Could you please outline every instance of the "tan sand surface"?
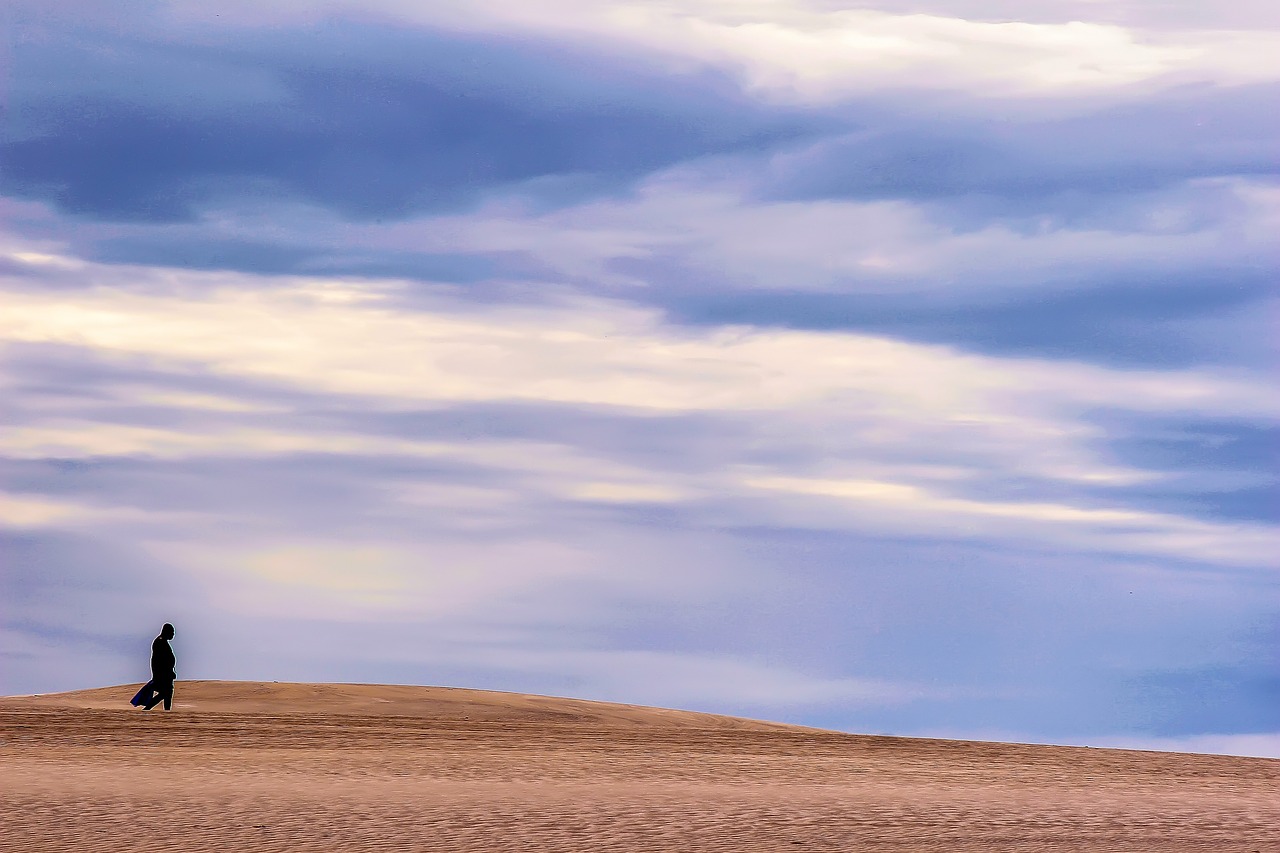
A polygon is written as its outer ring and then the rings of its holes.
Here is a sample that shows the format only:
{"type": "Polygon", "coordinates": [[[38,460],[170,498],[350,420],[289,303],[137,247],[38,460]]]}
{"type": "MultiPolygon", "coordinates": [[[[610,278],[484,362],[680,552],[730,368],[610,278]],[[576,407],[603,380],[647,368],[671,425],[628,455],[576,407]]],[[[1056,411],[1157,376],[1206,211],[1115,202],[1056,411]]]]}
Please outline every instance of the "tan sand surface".
{"type": "Polygon", "coordinates": [[[180,682],[174,712],[143,712],[126,706],[136,685],[49,696],[0,699],[0,850],[5,851],[461,851],[1094,851],[1280,851],[1280,760],[850,735],[693,713],[522,695],[423,687],[180,682]]]}

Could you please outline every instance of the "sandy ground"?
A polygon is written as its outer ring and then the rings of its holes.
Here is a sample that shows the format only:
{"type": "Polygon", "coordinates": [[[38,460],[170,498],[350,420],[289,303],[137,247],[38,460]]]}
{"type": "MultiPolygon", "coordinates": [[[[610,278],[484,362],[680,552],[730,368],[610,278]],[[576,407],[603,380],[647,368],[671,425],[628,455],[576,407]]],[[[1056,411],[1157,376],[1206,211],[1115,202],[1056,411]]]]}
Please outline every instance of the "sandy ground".
{"type": "Polygon", "coordinates": [[[173,712],[143,712],[126,706],[136,685],[55,696],[0,699],[0,851],[335,851],[909,851],[1280,851],[1280,760],[846,735],[707,715],[539,697],[434,688],[181,682],[173,712]]]}

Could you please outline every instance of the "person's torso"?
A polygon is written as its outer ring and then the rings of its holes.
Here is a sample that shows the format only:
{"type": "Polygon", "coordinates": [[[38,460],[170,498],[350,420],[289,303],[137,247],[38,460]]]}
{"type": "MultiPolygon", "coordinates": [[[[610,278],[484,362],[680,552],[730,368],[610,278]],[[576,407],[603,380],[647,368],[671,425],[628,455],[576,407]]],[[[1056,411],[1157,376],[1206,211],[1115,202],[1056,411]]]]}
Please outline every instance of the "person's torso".
{"type": "Polygon", "coordinates": [[[153,643],[151,666],[154,674],[167,677],[172,674],[175,663],[175,658],[169,643],[162,637],[157,637],[153,643]]]}

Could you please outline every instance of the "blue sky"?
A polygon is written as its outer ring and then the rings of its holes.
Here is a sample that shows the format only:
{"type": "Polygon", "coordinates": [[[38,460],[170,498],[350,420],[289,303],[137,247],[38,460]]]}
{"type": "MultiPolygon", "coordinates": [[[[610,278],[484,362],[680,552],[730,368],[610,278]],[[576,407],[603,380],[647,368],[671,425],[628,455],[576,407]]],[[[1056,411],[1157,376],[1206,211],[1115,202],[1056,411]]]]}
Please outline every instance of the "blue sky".
{"type": "Polygon", "coordinates": [[[144,679],[149,638],[172,620],[181,677],[445,684],[685,707],[868,732],[1280,754],[1280,620],[1276,360],[1280,14],[1270,4],[886,2],[857,8],[803,1],[374,3],[10,3],[0,173],[0,372],[6,404],[0,443],[0,693],[46,692],[144,679]]]}

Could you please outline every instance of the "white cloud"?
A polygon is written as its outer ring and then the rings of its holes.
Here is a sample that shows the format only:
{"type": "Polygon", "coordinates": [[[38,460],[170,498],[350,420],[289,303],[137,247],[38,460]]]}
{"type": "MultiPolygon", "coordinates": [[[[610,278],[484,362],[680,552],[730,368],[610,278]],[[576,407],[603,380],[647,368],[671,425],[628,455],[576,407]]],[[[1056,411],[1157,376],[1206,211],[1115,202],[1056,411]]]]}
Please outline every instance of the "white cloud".
{"type": "Polygon", "coordinates": [[[545,307],[502,306],[483,310],[442,299],[421,310],[404,310],[384,285],[295,279],[266,286],[255,277],[104,266],[86,270],[85,278],[105,285],[68,294],[10,291],[0,333],[8,343],[76,345],[115,360],[277,383],[312,392],[351,395],[388,407],[436,402],[539,401],[657,412],[766,412],[814,408],[838,415],[877,413],[891,417],[896,429],[907,422],[1010,436],[1078,432],[1080,425],[1054,417],[1054,410],[1106,406],[1142,411],[1187,412],[1248,417],[1276,417],[1280,408],[1264,385],[1245,377],[1205,370],[1120,370],[1066,362],[987,357],[865,334],[736,328],[691,330],[665,324],[657,312],[616,302],[582,299],[545,307]],[[151,291],[105,287],[124,277],[135,284],[177,278],[184,286],[151,291]]]}
{"type": "MultiPolygon", "coordinates": [[[[673,3],[560,0],[531,4],[514,0],[421,3],[393,0],[359,3],[331,0],[325,3],[219,4],[217,21],[236,20],[248,25],[277,25],[345,13],[468,32],[504,34],[582,42],[596,49],[630,51],[668,64],[675,72],[709,66],[735,74],[746,89],[769,98],[819,103],[878,89],[908,87],[1001,96],[1066,95],[1112,91],[1143,85],[1200,82],[1231,84],[1280,79],[1280,34],[1270,31],[1206,29],[1156,30],[1078,20],[1047,22],[976,20],[957,15],[835,8],[813,2],[732,2],[701,0],[673,3]]],[[[212,19],[207,6],[176,1],[167,5],[173,21],[207,25],[212,19]]],[[[1079,6],[1077,14],[1088,17],[1088,9],[1079,6]]]]}
{"type": "Polygon", "coordinates": [[[956,497],[915,485],[879,481],[784,477],[747,478],[745,485],[763,490],[830,499],[846,508],[838,517],[811,501],[792,507],[787,519],[797,526],[857,526],[868,532],[900,531],[918,534],[927,531],[933,535],[999,539],[1005,542],[1056,543],[1079,550],[1151,553],[1215,563],[1269,566],[1280,551],[1280,530],[1261,524],[1207,522],[1181,516],[1114,507],[1083,506],[1027,500],[1021,501],[979,500],[956,497]]]}
{"type": "MultiPolygon", "coordinates": [[[[22,396],[27,420],[0,436],[0,448],[10,457],[269,455],[306,452],[438,459],[500,474],[500,482],[472,492],[472,505],[454,504],[426,485],[397,485],[386,497],[406,513],[432,505],[471,530],[550,499],[600,504],[680,503],[692,514],[733,505],[738,521],[981,538],[1249,565],[1267,565],[1277,537],[1269,526],[1201,521],[1079,498],[1078,487],[1135,484],[1159,475],[1116,464],[1095,449],[1101,430],[1080,419],[1081,413],[1100,408],[1169,415],[1276,419],[1280,405],[1261,379],[1207,370],[1120,370],[1076,363],[988,357],[857,333],[732,329],[693,330],[668,325],[656,312],[603,300],[571,300],[555,306],[481,308],[443,298],[427,308],[405,310],[383,285],[299,279],[266,283],[256,277],[86,265],[82,274],[102,286],[69,292],[10,292],[0,333],[9,345],[69,345],[114,362],[271,385],[385,411],[475,403],[532,403],[603,409],[625,416],[666,415],[714,416],[739,425],[740,438],[723,443],[697,471],[626,460],[575,446],[572,440],[518,441],[409,439],[361,433],[358,427],[318,427],[284,410],[238,404],[231,392],[166,399],[132,382],[113,388],[103,401],[50,407],[22,396]],[[166,427],[123,422],[114,405],[124,402],[219,414],[166,427]],[[1016,498],[986,496],[985,484],[1012,477],[1037,483],[1016,498]],[[785,461],[765,463],[754,457],[763,449],[785,461]],[[128,279],[132,289],[105,286],[128,279]]],[[[24,504],[29,520],[62,509],[24,504]]]]}
{"type": "MultiPolygon", "coordinates": [[[[525,538],[518,541],[491,541],[484,547],[440,541],[368,541],[311,536],[297,541],[267,534],[245,544],[207,534],[199,540],[178,542],[150,541],[146,548],[170,565],[181,566],[190,576],[208,579],[208,599],[223,613],[241,616],[271,618],[290,613],[306,613],[308,618],[356,624],[370,620],[483,621],[485,612],[503,612],[510,624],[548,622],[567,617],[564,607],[536,607],[524,620],[509,612],[509,601],[537,595],[539,590],[562,581],[599,575],[599,561],[588,549],[564,543],[525,538]]],[[[570,613],[582,603],[574,601],[570,613]]]]}
{"type": "MultiPolygon", "coordinates": [[[[689,163],[649,176],[629,193],[547,210],[528,207],[518,186],[470,213],[415,217],[392,223],[350,223],[320,209],[287,203],[267,211],[220,211],[196,226],[164,226],[166,240],[260,240],[265,232],[284,243],[314,244],[334,253],[456,253],[523,258],[544,271],[545,280],[502,282],[512,291],[555,292],[567,280],[625,297],[686,282],[785,293],[867,294],[955,301],[1062,294],[1109,276],[1157,283],[1173,294],[1188,270],[1269,265],[1274,261],[1273,235],[1280,227],[1280,189],[1265,181],[1237,177],[1194,179],[1153,194],[1131,197],[1101,219],[1064,220],[1051,213],[984,220],[981,227],[958,227],[947,205],[916,201],[837,199],[772,201],[759,197],[760,172],[784,174],[827,143],[778,154],[772,163],[734,161],[689,163]],[[641,273],[626,269],[629,261],[649,264],[641,273]]],[[[82,264],[45,242],[38,251],[50,260],[32,274],[53,276],[59,265],[82,264]]],[[[113,226],[98,238],[154,236],[154,226],[113,226]]],[[[15,241],[0,249],[16,264],[34,248],[15,241]]],[[[163,287],[164,277],[138,269],[135,273],[140,286],[163,287]]],[[[200,283],[235,285],[236,280],[207,273],[200,283]]],[[[102,273],[76,268],[76,281],[102,273]]],[[[345,298],[339,289],[328,298],[345,298]]]]}
{"type": "Polygon", "coordinates": [[[17,529],[50,526],[80,517],[85,514],[84,508],[71,503],[40,498],[0,493],[0,527],[17,529]]]}
{"type": "Polygon", "coordinates": [[[1162,222],[1132,222],[1123,227],[1058,223],[1051,220],[990,223],[979,229],[959,230],[934,218],[928,207],[901,200],[871,201],[835,200],[766,202],[752,198],[743,180],[717,181],[695,167],[682,167],[648,180],[628,199],[605,199],[546,213],[529,213],[507,204],[494,204],[475,213],[418,220],[358,236],[428,251],[526,252],[565,276],[583,277],[624,290],[645,283],[615,269],[617,259],[672,259],[689,270],[684,277],[792,292],[796,291],[938,295],[1058,290],[1066,269],[1075,281],[1085,274],[1132,272],[1173,275],[1197,265],[1211,265],[1225,258],[1268,258],[1272,253],[1271,235],[1280,221],[1280,192],[1265,184],[1236,179],[1196,181],[1187,192],[1160,200],[1162,222]],[[1230,206],[1232,215],[1204,218],[1198,189],[1230,206]],[[1172,221],[1196,225],[1165,226],[1172,221]]]}
{"type": "Polygon", "coordinates": [[[200,520],[197,514],[115,505],[109,502],[101,503],[8,493],[0,491],[0,530],[81,529],[107,529],[124,524],[158,526],[168,526],[200,520]]]}

